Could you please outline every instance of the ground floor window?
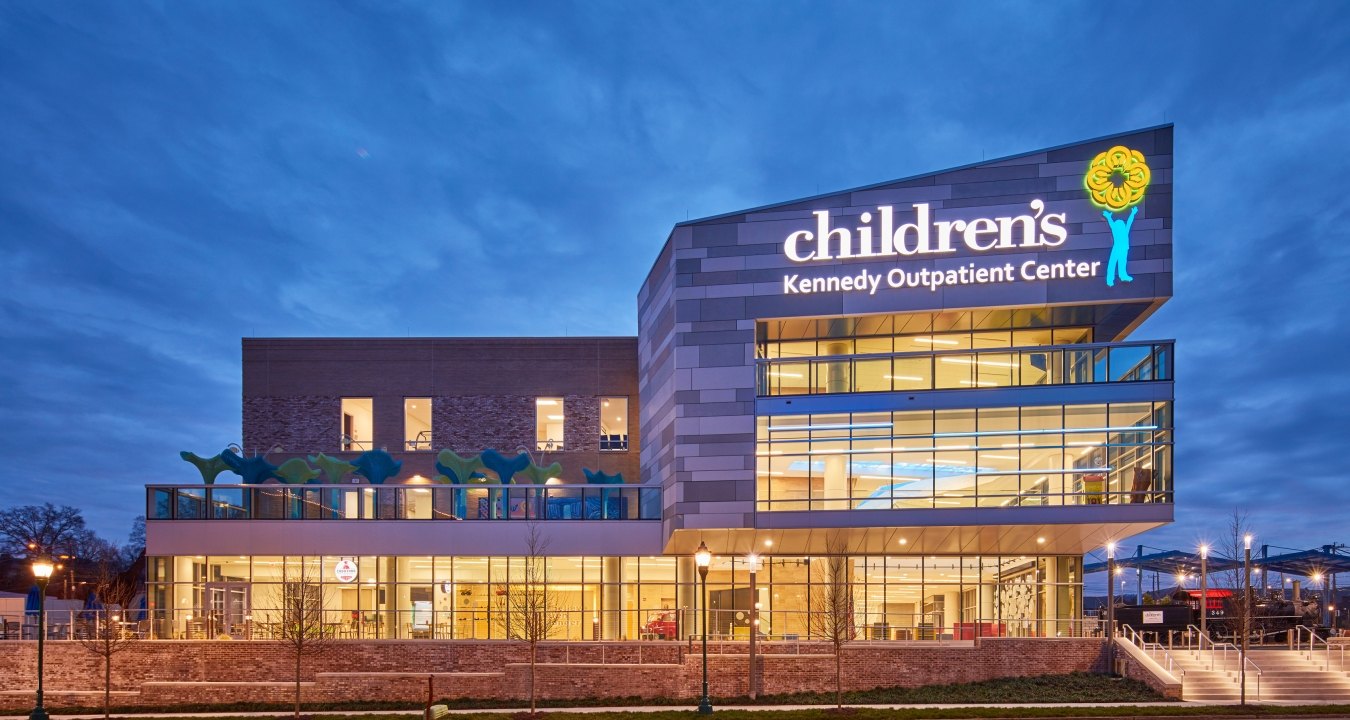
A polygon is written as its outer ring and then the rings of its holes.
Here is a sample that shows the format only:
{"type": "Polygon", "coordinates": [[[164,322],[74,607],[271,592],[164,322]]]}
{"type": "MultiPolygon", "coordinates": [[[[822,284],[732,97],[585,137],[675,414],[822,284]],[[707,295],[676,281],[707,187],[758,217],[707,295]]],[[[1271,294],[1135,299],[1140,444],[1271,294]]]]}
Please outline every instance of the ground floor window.
{"type": "MultiPolygon", "coordinates": [[[[268,639],[282,620],[282,594],[299,583],[320,594],[324,609],[323,623],[339,638],[505,639],[511,637],[511,594],[525,591],[525,557],[358,556],[177,556],[150,558],[149,599],[145,620],[155,637],[170,639],[268,639]]],[[[961,641],[980,636],[1076,636],[1092,631],[1082,625],[1081,557],[1070,556],[848,556],[843,575],[856,640],[961,641]]],[[[559,617],[553,637],[574,640],[676,640],[698,635],[698,576],[690,557],[547,557],[545,586],[559,617]]],[[[707,579],[710,636],[719,639],[749,639],[752,607],[759,603],[761,637],[776,640],[808,639],[818,634],[812,621],[831,576],[828,557],[765,556],[754,580],[741,558],[715,560],[707,579]]]]}

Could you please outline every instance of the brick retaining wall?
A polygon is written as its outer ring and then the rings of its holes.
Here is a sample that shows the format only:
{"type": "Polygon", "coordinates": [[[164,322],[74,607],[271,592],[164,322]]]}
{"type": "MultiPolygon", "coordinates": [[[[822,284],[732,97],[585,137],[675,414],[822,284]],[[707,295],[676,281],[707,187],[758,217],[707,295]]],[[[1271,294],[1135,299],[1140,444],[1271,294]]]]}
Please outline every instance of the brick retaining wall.
{"type": "MultiPolygon", "coordinates": [[[[507,642],[368,641],[344,642],[320,656],[304,660],[302,694],[307,703],[375,700],[421,702],[426,698],[428,675],[436,698],[520,699],[526,695],[529,673],[527,650],[507,642]]],[[[114,703],[125,705],[162,705],[243,701],[290,702],[293,656],[278,642],[144,641],[115,657],[113,672],[114,703]]],[[[1106,670],[1102,640],[985,638],[974,644],[955,645],[867,643],[844,648],[842,664],[845,690],[967,682],[996,678],[1106,670]]],[[[698,646],[667,643],[578,643],[541,646],[537,671],[539,698],[570,699],[601,697],[697,697],[702,676],[698,646]]],[[[824,644],[764,644],[762,692],[766,694],[833,690],[834,658],[824,644]]],[[[100,659],[72,642],[47,643],[46,684],[48,703],[54,706],[97,705],[102,697],[88,693],[103,688],[100,659]]],[[[31,706],[34,683],[36,642],[4,642],[0,647],[0,709],[21,710],[31,706]]],[[[715,697],[747,694],[747,657],[745,644],[712,645],[709,658],[710,691],[715,697]]]]}

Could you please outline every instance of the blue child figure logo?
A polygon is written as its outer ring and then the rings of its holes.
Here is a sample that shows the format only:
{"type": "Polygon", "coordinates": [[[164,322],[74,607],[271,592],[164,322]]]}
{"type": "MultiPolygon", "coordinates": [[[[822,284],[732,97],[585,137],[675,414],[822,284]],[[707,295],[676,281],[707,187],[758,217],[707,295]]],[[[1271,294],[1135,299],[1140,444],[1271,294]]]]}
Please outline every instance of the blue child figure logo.
{"type": "Polygon", "coordinates": [[[1106,284],[1113,288],[1117,279],[1123,282],[1132,282],[1133,278],[1127,271],[1131,228],[1152,175],[1141,152],[1121,146],[1115,146],[1095,156],[1084,176],[1084,185],[1092,202],[1101,208],[1112,235],[1112,245],[1107,265],[1106,284]],[[1120,219],[1114,215],[1129,208],[1128,218],[1120,219]]]}
{"type": "Polygon", "coordinates": [[[1132,282],[1133,278],[1128,273],[1126,269],[1129,249],[1129,235],[1138,207],[1132,207],[1126,220],[1116,219],[1109,210],[1102,210],[1112,233],[1112,246],[1107,265],[1106,274],[1106,286],[1114,286],[1117,277],[1124,282],[1132,282]]]}

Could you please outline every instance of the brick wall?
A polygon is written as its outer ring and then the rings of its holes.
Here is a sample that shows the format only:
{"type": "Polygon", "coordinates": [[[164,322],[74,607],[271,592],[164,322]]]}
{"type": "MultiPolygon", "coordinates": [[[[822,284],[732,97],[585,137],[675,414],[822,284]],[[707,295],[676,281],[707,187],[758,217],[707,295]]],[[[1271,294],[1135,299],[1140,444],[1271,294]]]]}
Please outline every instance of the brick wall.
{"type": "MultiPolygon", "coordinates": [[[[368,641],[346,642],[315,658],[307,658],[302,668],[303,698],[310,702],[378,700],[423,701],[430,675],[436,698],[519,699],[526,696],[529,673],[527,650],[510,642],[368,641]]],[[[144,641],[114,659],[113,688],[120,693],[113,702],[124,705],[162,705],[240,701],[289,702],[294,659],[285,645],[266,642],[144,641]]],[[[994,678],[1105,670],[1103,642],[1095,639],[1033,639],[987,638],[972,646],[869,644],[845,648],[842,661],[845,690],[977,681],[994,678]]],[[[537,670],[538,696],[553,699],[630,696],[692,698],[698,696],[702,661],[696,647],[680,643],[577,643],[541,646],[537,670]]],[[[768,694],[833,690],[834,659],[826,645],[767,643],[764,648],[761,692],[768,694]]],[[[74,642],[48,642],[46,688],[51,706],[98,705],[102,681],[100,660],[74,642]]],[[[6,641],[0,667],[0,709],[21,710],[31,706],[34,683],[36,643],[6,641]]],[[[710,691],[716,697],[744,695],[748,691],[746,646],[713,644],[709,658],[710,691]]]]}
{"type": "MultiPolygon", "coordinates": [[[[247,455],[265,452],[279,445],[290,457],[323,451],[330,454],[338,448],[341,431],[341,397],[329,396],[245,397],[242,405],[244,450],[247,455]]],[[[229,482],[227,475],[220,480],[229,482]]],[[[199,454],[211,454],[199,450],[199,454]]]]}
{"type": "MultiPolygon", "coordinates": [[[[371,397],[374,419],[373,442],[404,462],[400,478],[435,476],[435,452],[445,447],[468,455],[490,448],[512,455],[519,447],[535,450],[536,397],[564,398],[566,451],[535,455],[541,463],[561,462],[566,482],[584,482],[583,467],[621,474],[631,483],[639,481],[639,446],[636,338],[295,338],[291,339],[245,339],[243,345],[243,444],[251,454],[279,445],[284,451],[268,456],[272,463],[321,452],[349,459],[356,453],[338,453],[341,397],[371,397]],[[600,401],[603,397],[628,397],[630,452],[599,452],[600,401]],[[407,452],[404,445],[403,402],[409,397],[432,397],[432,451],[407,452]]],[[[184,464],[183,480],[196,474],[184,464]]]]}

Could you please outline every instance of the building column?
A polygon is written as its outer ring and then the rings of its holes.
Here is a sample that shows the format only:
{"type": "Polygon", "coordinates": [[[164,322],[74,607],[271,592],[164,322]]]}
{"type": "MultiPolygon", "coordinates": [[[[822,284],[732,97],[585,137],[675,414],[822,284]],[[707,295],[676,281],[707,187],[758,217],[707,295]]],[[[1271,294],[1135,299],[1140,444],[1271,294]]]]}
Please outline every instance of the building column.
{"type": "MultiPolygon", "coordinates": [[[[826,455],[824,459],[824,472],[823,495],[825,500],[818,509],[839,510],[849,509],[849,478],[847,457],[843,455],[826,455]]],[[[849,365],[843,361],[829,363],[826,381],[826,390],[830,393],[847,393],[850,389],[849,365]]],[[[843,355],[849,353],[849,344],[842,342],[833,342],[826,345],[826,354],[831,355],[843,355]]]]}
{"type": "Polygon", "coordinates": [[[397,611],[399,607],[397,593],[398,561],[396,557],[383,557],[386,573],[384,579],[384,602],[381,613],[383,628],[383,638],[388,639],[399,638],[399,628],[397,611]]]}
{"type": "Polygon", "coordinates": [[[613,640],[620,639],[622,634],[622,584],[625,580],[622,576],[622,567],[621,558],[608,556],[602,559],[603,571],[602,579],[604,583],[602,593],[601,611],[602,623],[602,638],[606,640],[613,640]]]}
{"type": "Polygon", "coordinates": [[[696,565],[692,556],[679,556],[677,560],[677,595],[676,604],[678,609],[679,627],[679,636],[683,639],[698,637],[699,627],[697,622],[698,582],[698,577],[696,565]]]}

